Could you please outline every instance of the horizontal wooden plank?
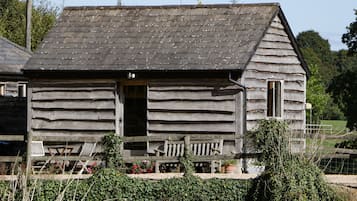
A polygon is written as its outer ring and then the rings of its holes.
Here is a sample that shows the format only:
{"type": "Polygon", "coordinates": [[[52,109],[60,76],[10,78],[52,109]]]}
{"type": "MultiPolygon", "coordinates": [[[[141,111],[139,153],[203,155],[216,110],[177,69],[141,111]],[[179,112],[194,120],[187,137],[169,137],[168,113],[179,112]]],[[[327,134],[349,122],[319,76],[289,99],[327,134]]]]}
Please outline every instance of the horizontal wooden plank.
{"type": "Polygon", "coordinates": [[[253,91],[251,91],[247,92],[247,97],[248,99],[252,99],[256,100],[257,99],[261,99],[265,100],[267,95],[265,91],[255,90],[253,91]]]}
{"type": "Polygon", "coordinates": [[[291,111],[284,111],[283,115],[284,119],[289,120],[303,120],[305,119],[305,115],[304,110],[298,111],[293,111],[289,110],[291,111]]]}
{"type": "Polygon", "coordinates": [[[18,162],[18,163],[22,161],[22,157],[20,156],[0,156],[0,162],[18,162]]]}
{"type": "Polygon", "coordinates": [[[57,131],[45,130],[47,131],[39,130],[34,130],[33,132],[32,130],[33,136],[33,140],[36,141],[60,142],[97,142],[101,141],[104,136],[105,135],[109,133],[110,132],[103,131],[105,132],[100,132],[80,131],[57,131]]]}
{"type": "Polygon", "coordinates": [[[63,87],[67,88],[78,87],[114,87],[116,81],[111,79],[61,79],[57,79],[59,80],[53,79],[37,79],[31,81],[30,85],[32,88],[51,87],[63,87]]]}
{"type": "Polygon", "coordinates": [[[273,21],[271,25],[269,26],[271,27],[280,29],[284,29],[284,26],[278,21],[273,21]]]}
{"type": "Polygon", "coordinates": [[[286,56],[297,56],[294,50],[286,50],[282,49],[284,50],[278,49],[270,49],[258,48],[256,52],[255,53],[256,55],[267,56],[281,56],[279,57],[286,56]]]}
{"type": "Polygon", "coordinates": [[[247,104],[247,109],[248,111],[255,110],[265,110],[267,108],[267,104],[266,102],[254,101],[255,102],[251,101],[248,101],[247,104]]]}
{"type": "Polygon", "coordinates": [[[284,110],[291,110],[296,111],[294,110],[304,111],[305,109],[305,104],[304,104],[301,102],[300,102],[284,101],[284,110]]]}
{"type": "Polygon", "coordinates": [[[52,91],[54,92],[49,92],[37,93],[33,94],[32,99],[33,100],[45,100],[70,99],[68,100],[75,99],[83,99],[94,100],[107,99],[111,98],[114,99],[114,92],[110,91],[100,91],[90,92],[70,91],[61,92],[57,91],[52,91]]]}
{"type": "Polygon", "coordinates": [[[262,80],[265,79],[270,79],[285,80],[290,82],[292,81],[304,83],[305,77],[305,75],[303,74],[289,74],[281,72],[280,73],[276,72],[270,72],[257,70],[253,70],[247,69],[244,73],[243,75],[246,80],[246,78],[251,79],[258,79],[262,80]]]}
{"type": "Polygon", "coordinates": [[[292,50],[294,49],[290,43],[275,42],[267,41],[261,41],[258,47],[260,48],[273,49],[288,49],[292,50]]]}
{"type": "Polygon", "coordinates": [[[46,101],[32,101],[32,108],[35,109],[53,109],[51,110],[60,109],[66,109],[70,110],[73,109],[83,109],[94,110],[109,109],[114,110],[115,108],[115,103],[114,99],[112,100],[66,100],[46,101]]]}
{"type": "Polygon", "coordinates": [[[147,116],[148,120],[157,120],[178,121],[234,121],[236,117],[232,114],[225,114],[205,113],[188,113],[182,112],[178,113],[162,112],[148,111],[147,116]]]}
{"type": "Polygon", "coordinates": [[[227,111],[234,112],[235,110],[235,102],[233,101],[223,101],[219,102],[207,101],[196,102],[188,101],[168,101],[164,102],[148,102],[148,107],[149,109],[153,109],[168,110],[166,111],[173,110],[190,110],[221,111],[227,111]]]}
{"type": "Polygon", "coordinates": [[[288,36],[286,32],[285,31],[285,30],[279,28],[269,27],[267,31],[268,34],[273,34],[283,36],[288,36]]]}
{"type": "Polygon", "coordinates": [[[200,124],[161,124],[149,123],[148,126],[148,130],[151,131],[185,131],[187,132],[192,131],[205,133],[206,132],[220,132],[218,131],[225,132],[230,132],[234,133],[235,131],[235,124],[233,123],[220,123],[200,124]]]}
{"type": "Polygon", "coordinates": [[[113,92],[115,90],[114,86],[110,87],[70,87],[46,87],[36,88],[32,88],[32,93],[34,94],[38,93],[51,92],[67,92],[67,91],[71,92],[76,91],[83,92],[87,92],[104,91],[109,91],[113,92]]]}
{"type": "Polygon", "coordinates": [[[210,100],[232,100],[236,98],[233,96],[241,91],[237,89],[231,89],[229,90],[223,90],[217,91],[219,90],[211,91],[166,91],[162,92],[158,91],[149,91],[148,94],[148,99],[151,100],[203,100],[201,99],[210,100]]]}
{"type": "Polygon", "coordinates": [[[301,64],[297,57],[295,56],[287,56],[283,57],[275,56],[270,56],[254,55],[251,60],[251,62],[262,63],[279,64],[292,64],[297,65],[301,64]]]}
{"type": "Polygon", "coordinates": [[[91,121],[66,121],[68,120],[62,121],[48,121],[36,119],[31,120],[31,125],[33,129],[52,129],[73,130],[115,130],[115,128],[114,121],[109,122],[91,121]]]}
{"type": "Polygon", "coordinates": [[[216,134],[204,134],[186,135],[188,134],[182,135],[179,134],[175,135],[169,135],[161,134],[163,135],[147,136],[142,136],[126,137],[128,136],[123,137],[123,141],[126,142],[144,142],[148,141],[153,142],[161,142],[167,140],[183,140],[185,136],[190,136],[190,140],[195,141],[202,140],[206,140],[221,139],[231,141],[236,139],[240,139],[242,138],[241,136],[216,134]]]}
{"type": "Polygon", "coordinates": [[[249,112],[248,110],[247,115],[247,119],[248,121],[255,120],[259,120],[264,119],[268,116],[266,116],[266,112],[264,111],[255,112],[257,111],[252,112],[254,111],[249,112]]]}
{"type": "Polygon", "coordinates": [[[289,38],[286,36],[282,36],[268,33],[266,34],[265,35],[262,40],[265,41],[280,42],[284,42],[289,43],[291,42],[289,38]]]}
{"type": "Polygon", "coordinates": [[[254,70],[262,72],[282,73],[287,74],[300,74],[305,75],[306,73],[302,67],[301,65],[293,64],[288,65],[284,64],[274,64],[262,63],[258,63],[250,62],[247,67],[246,69],[249,70],[254,70]]]}
{"type": "Polygon", "coordinates": [[[19,135],[0,135],[0,141],[24,141],[24,136],[25,138],[26,133],[25,133],[21,135],[17,134],[19,135]]]}
{"type": "Polygon", "coordinates": [[[305,94],[301,92],[295,93],[289,92],[291,93],[284,93],[284,100],[295,101],[300,101],[304,102],[305,100],[305,94]]]}
{"type": "Polygon", "coordinates": [[[162,80],[164,79],[159,79],[157,80],[150,80],[148,84],[149,88],[156,87],[165,87],[163,88],[170,87],[196,87],[213,87],[222,86],[220,87],[227,86],[232,86],[232,83],[230,82],[226,79],[203,79],[197,80],[193,79],[189,80],[189,79],[183,81],[182,79],[170,79],[162,80]]]}
{"type": "Polygon", "coordinates": [[[70,120],[115,120],[115,111],[74,111],[76,112],[70,111],[49,111],[37,110],[33,110],[32,113],[32,118],[37,119],[45,119],[53,121],[54,120],[65,120],[63,119],[70,120]]]}
{"type": "Polygon", "coordinates": [[[293,81],[284,81],[284,89],[287,90],[305,91],[306,89],[304,88],[304,84],[303,82],[293,81]]]}

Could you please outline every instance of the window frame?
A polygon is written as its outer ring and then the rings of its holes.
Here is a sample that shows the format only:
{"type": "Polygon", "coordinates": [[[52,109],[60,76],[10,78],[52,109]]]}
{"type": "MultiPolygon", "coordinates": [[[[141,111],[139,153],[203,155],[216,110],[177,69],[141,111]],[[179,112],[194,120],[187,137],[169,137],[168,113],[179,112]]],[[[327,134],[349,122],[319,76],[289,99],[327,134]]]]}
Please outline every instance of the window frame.
{"type": "Polygon", "coordinates": [[[6,96],[6,90],[7,86],[6,88],[6,83],[4,82],[0,82],[0,97],[2,97],[6,96]]]}
{"type": "Polygon", "coordinates": [[[267,89],[266,92],[266,118],[268,119],[272,118],[277,119],[283,119],[284,115],[284,80],[274,79],[267,79],[266,84],[267,89]],[[276,106],[275,93],[275,84],[276,82],[280,82],[280,116],[276,116],[276,111],[275,104],[276,106]],[[273,105],[272,111],[272,115],[270,116],[268,115],[269,111],[269,83],[272,82],[274,83],[273,91],[273,95],[272,107],[273,105]]]}
{"type": "Polygon", "coordinates": [[[27,97],[27,83],[18,83],[17,86],[17,96],[20,97],[27,97]],[[20,96],[20,87],[24,87],[22,89],[22,96],[20,96]]]}

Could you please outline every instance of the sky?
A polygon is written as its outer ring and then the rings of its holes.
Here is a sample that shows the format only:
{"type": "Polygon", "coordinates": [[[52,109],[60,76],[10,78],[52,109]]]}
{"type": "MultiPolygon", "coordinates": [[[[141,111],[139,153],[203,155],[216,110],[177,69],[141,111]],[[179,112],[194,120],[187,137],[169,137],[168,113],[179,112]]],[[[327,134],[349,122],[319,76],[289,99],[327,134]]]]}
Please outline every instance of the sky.
{"type": "MultiPolygon", "coordinates": [[[[236,0],[237,3],[256,3],[279,2],[291,28],[295,36],[302,31],[313,30],[319,32],[321,36],[329,41],[332,50],[338,50],[347,48],[341,41],[341,37],[343,33],[346,33],[346,27],[355,20],[354,9],[357,9],[357,0],[236,0]]],[[[70,6],[100,6],[117,5],[118,0],[48,0],[52,3],[60,8],[70,6]]],[[[197,4],[198,0],[125,0],[121,0],[122,5],[128,6],[135,5],[164,5],[197,4]]],[[[199,0],[204,4],[222,4],[231,3],[235,0],[199,0]]]]}

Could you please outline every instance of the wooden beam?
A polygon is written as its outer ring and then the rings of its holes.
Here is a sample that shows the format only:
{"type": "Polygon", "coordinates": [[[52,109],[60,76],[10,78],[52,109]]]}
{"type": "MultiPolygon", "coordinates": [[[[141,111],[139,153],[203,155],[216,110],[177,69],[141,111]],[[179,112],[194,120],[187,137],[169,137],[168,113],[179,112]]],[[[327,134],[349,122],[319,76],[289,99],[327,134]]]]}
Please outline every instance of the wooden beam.
{"type": "Polygon", "coordinates": [[[22,161],[22,157],[18,156],[1,156],[0,158],[0,162],[20,162],[22,161]]]}
{"type": "Polygon", "coordinates": [[[24,136],[25,134],[21,135],[0,135],[0,141],[24,141],[24,136]]]}

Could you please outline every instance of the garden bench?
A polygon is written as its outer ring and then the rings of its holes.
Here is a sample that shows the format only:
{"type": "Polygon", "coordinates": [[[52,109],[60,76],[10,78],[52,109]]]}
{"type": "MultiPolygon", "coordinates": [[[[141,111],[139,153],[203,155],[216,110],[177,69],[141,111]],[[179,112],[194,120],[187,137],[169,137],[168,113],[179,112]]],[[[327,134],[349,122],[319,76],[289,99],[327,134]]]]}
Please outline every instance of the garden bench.
{"type": "MultiPolygon", "coordinates": [[[[223,153],[223,139],[213,139],[211,140],[203,140],[189,141],[190,151],[193,156],[207,156],[222,155],[223,153]]],[[[164,143],[163,150],[155,149],[156,156],[173,157],[180,157],[184,156],[185,148],[185,144],[188,144],[183,140],[176,141],[170,140],[166,140],[164,143]]],[[[221,165],[221,161],[209,160],[205,159],[203,161],[196,157],[193,162],[209,162],[211,165],[211,172],[214,173],[216,167],[220,168],[221,165]]],[[[156,173],[160,172],[160,164],[165,163],[177,163],[180,161],[177,159],[164,159],[162,160],[157,160],[155,163],[155,171],[156,173]]]]}

